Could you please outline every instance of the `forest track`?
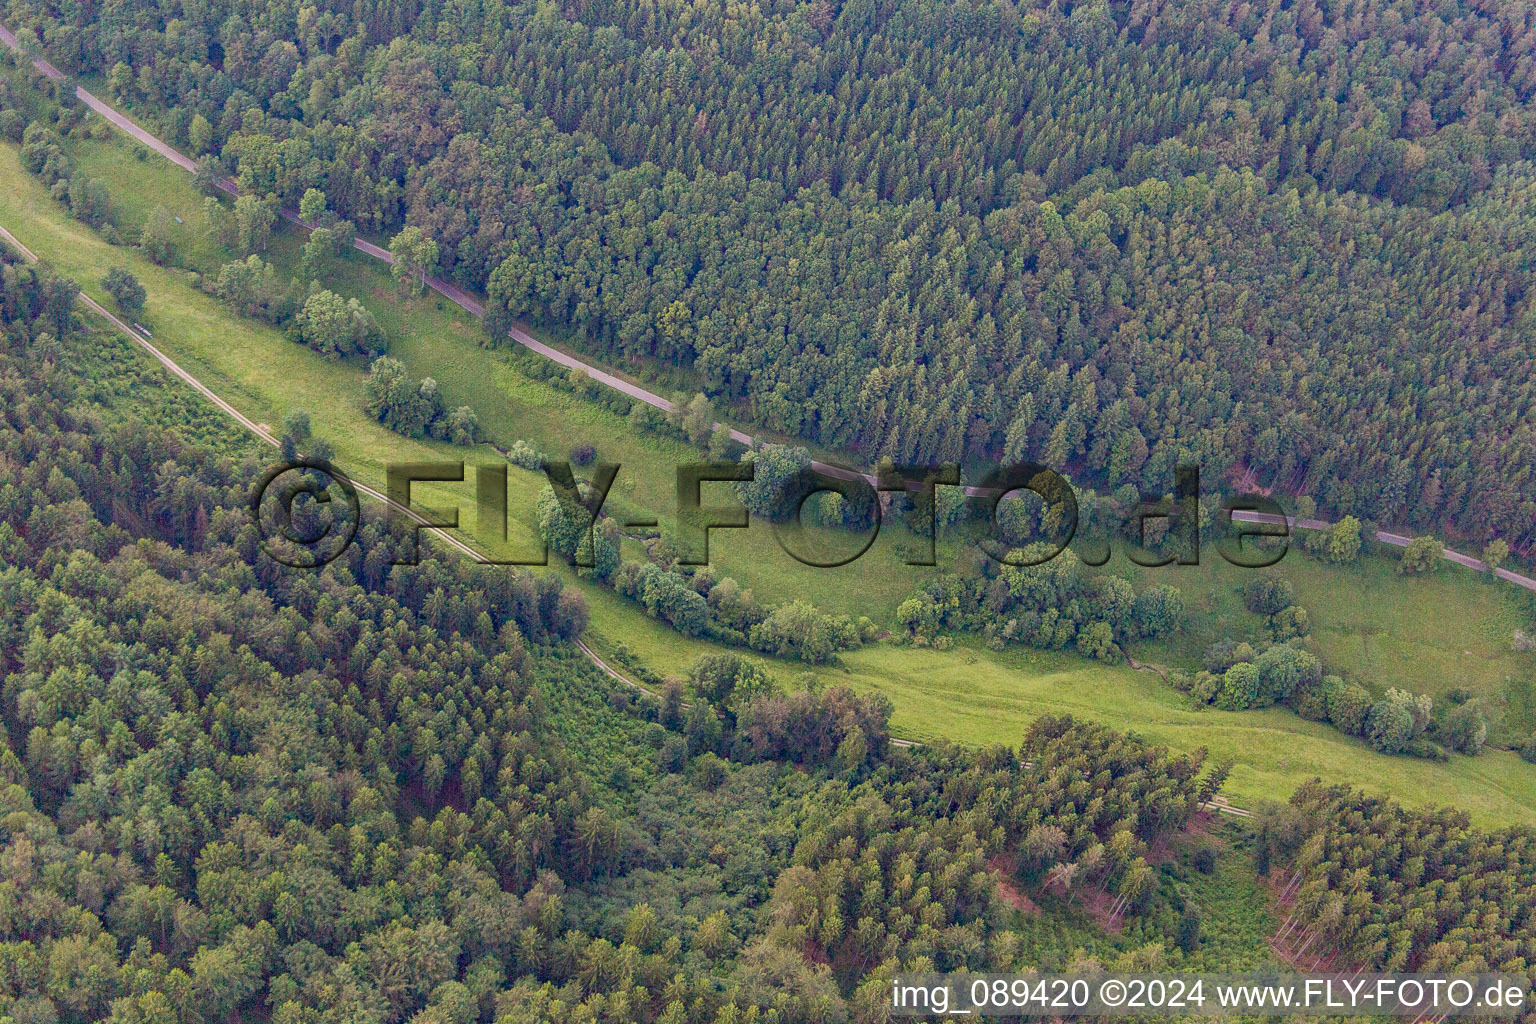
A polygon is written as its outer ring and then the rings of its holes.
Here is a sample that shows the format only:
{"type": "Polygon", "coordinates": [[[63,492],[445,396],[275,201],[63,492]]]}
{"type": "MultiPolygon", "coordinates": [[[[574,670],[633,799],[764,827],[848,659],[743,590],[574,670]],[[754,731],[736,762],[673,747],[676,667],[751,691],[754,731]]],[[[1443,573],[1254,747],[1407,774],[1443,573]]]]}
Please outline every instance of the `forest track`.
{"type": "MultiPolygon", "coordinates": [[[[568,368],[581,370],[590,378],[625,395],[668,413],[674,411],[674,404],[665,397],[545,343],[514,324],[506,335],[527,349],[568,368]]],[[[189,172],[196,173],[196,162],[140,126],[129,117],[76,83],[74,93],[78,99],[124,133],[189,172]]],[[[425,285],[477,318],[483,314],[483,305],[467,291],[438,278],[423,276],[425,285]]],[[[1234,510],[1232,517],[1236,521],[1328,530],[1333,524],[1317,520],[1234,510]]],[[[68,76],[43,58],[25,54],[13,33],[0,25],[0,42],[30,57],[35,67],[51,80],[62,81],[68,76]]],[[[846,480],[862,479],[878,486],[877,476],[814,460],[810,464],[815,471],[834,478],[846,480]]],[[[397,262],[387,249],[356,236],[352,244],[357,251],[391,265],[397,262]]],[[[1443,558],[1482,573],[1491,568],[1477,558],[1446,548],[1443,558]]],[[[1503,568],[1492,569],[1493,575],[1536,593],[1536,579],[1503,568]]],[[[1411,541],[1410,537],[1378,530],[1374,538],[1382,543],[1405,548],[1411,541]]],[[[749,447],[755,443],[754,436],[716,421],[715,427],[726,427],[732,439],[749,447]]],[[[316,225],[301,218],[295,210],[286,208],[279,211],[284,220],[309,229],[316,225]]],[[[233,179],[218,179],[217,186],[231,196],[239,196],[239,187],[233,179]]],[[[977,496],[989,493],[987,488],[965,487],[966,495],[977,496]]]]}
{"type": "MultiPolygon", "coordinates": [[[[195,376],[170,358],[137,329],[121,320],[82,291],[76,293],[79,302],[139,345],[176,377],[191,386],[223,412],[271,447],[280,447],[280,442],[268,427],[251,419],[222,398],[195,376]]],[[[488,562],[487,558],[443,529],[432,526],[429,520],[415,510],[392,500],[387,495],[359,482],[350,481],[358,491],[405,515],[424,529],[430,530],[455,549],[479,562],[488,562]]],[[[30,262],[37,262],[39,258],[4,226],[0,226],[0,237],[16,249],[30,262]]]]}
{"type": "MultiPolygon", "coordinates": [[[[112,313],[81,290],[76,299],[92,312],[131,339],[178,379],[191,386],[220,410],[270,447],[280,448],[280,441],[265,424],[259,423],[242,413],[153,344],[147,336],[112,313]]],[[[396,502],[374,488],[353,480],[352,485],[361,493],[408,517],[420,527],[433,533],[461,554],[483,564],[497,564],[442,528],[435,527],[416,510],[396,502]]],[[[585,641],[578,637],[573,642],[595,667],[614,680],[652,696],[660,697],[655,691],[631,679],[613,667],[589,647],[585,641]]],[[[16,250],[30,263],[39,262],[39,257],[4,226],[0,224],[0,238],[16,250]]],[[[922,745],[916,741],[890,737],[890,744],[899,747],[913,747],[922,745]]]]}
{"type": "MultiPolygon", "coordinates": [[[[541,341],[514,325],[507,332],[508,337],[534,352],[570,369],[577,369],[614,390],[666,412],[674,411],[674,402],[541,341]]],[[[131,118],[76,83],[75,96],[119,130],[184,169],[195,174],[196,163],[134,122],[131,118]]],[[[278,444],[266,426],[249,420],[133,330],[81,292],[81,300],[136,341],[170,369],[269,444],[278,444]]],[[[357,489],[411,517],[462,553],[482,563],[488,559],[443,530],[432,528],[418,512],[398,505],[379,492],[358,484],[357,489]]],[[[483,305],[465,290],[430,275],[424,278],[425,285],[477,318],[483,314],[483,305]]],[[[1232,517],[1235,521],[1328,530],[1333,524],[1323,521],[1234,510],[1232,517]]],[[[68,77],[45,59],[25,54],[13,33],[0,24],[0,42],[29,57],[36,68],[53,81],[68,77]]],[[[830,477],[847,480],[860,479],[878,485],[876,476],[813,460],[811,468],[830,477]]],[[[576,646],[606,675],[648,693],[653,692],[616,671],[579,639],[576,646]]],[[[397,261],[387,250],[358,236],[353,238],[354,249],[391,265],[397,261]]],[[[1477,571],[1488,572],[1491,568],[1476,558],[1446,548],[1444,558],[1477,571]]],[[[1536,579],[1497,567],[1492,574],[1536,593],[1536,579]]],[[[1207,807],[1232,815],[1252,818],[1253,812],[1227,803],[1220,797],[1207,807]]],[[[1412,538],[1377,530],[1377,541],[1402,547],[1412,538]]],[[[315,226],[287,207],[280,211],[284,220],[307,229],[315,226]]],[[[733,440],[751,447],[755,440],[751,435],[718,422],[714,426],[725,426],[733,440]]],[[[218,188],[234,197],[240,195],[237,183],[231,178],[219,179],[218,188]]],[[[914,747],[921,743],[892,737],[892,746],[914,747]]],[[[968,496],[987,494],[986,488],[965,487],[968,496]]],[[[0,234],[26,252],[9,232],[0,227],[0,234]]]]}

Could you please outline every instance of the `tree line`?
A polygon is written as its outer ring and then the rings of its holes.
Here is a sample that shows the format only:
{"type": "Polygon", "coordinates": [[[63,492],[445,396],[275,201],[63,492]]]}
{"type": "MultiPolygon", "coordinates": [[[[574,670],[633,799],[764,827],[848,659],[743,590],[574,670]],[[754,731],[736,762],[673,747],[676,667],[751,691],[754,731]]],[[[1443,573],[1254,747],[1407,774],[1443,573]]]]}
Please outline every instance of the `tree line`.
{"type": "Polygon", "coordinates": [[[1265,819],[1260,829],[1260,861],[1277,881],[1288,913],[1276,940],[1304,970],[1318,964],[1333,970],[1361,969],[1386,972],[1501,972],[1536,981],[1532,971],[1533,935],[1530,918],[1536,875],[1536,831],[1519,825],[1493,830],[1473,828],[1464,812],[1450,809],[1409,810],[1395,801],[1313,781],[1265,819]]]}
{"type": "Polygon", "coordinates": [[[6,19],[65,69],[106,68],[119,98],[158,114],[164,132],[260,197],[294,207],[317,188],[339,216],[375,233],[404,230],[402,276],[433,270],[490,294],[489,339],[521,315],[567,331],[604,359],[691,365],[718,403],[773,430],[908,463],[1021,455],[1165,494],[1180,460],[1312,498],[1327,511],[1530,547],[1536,504],[1531,417],[1529,211],[1533,76],[1528,5],[1374,1],[1345,8],[1311,0],[1144,8],[1133,4],[857,3],[679,16],[634,3],[436,5],[405,2],[314,10],[287,1],[196,9],[120,3],[62,13],[11,0],[6,19]]]}
{"type": "MultiPolygon", "coordinates": [[[[841,688],[785,688],[743,657],[722,654],[693,667],[691,704],[675,686],[656,699],[607,680],[567,642],[586,626],[585,602],[558,578],[424,553],[418,565],[391,565],[400,538],[369,514],[349,551],[319,572],[294,572],[264,555],[245,503],[268,455],[245,434],[214,427],[206,407],[116,335],[87,331],[73,312],[74,286],[49,270],[0,256],[0,461],[10,468],[0,499],[0,1019],[70,1023],[159,1024],[257,1016],[285,1024],[469,1024],[474,1021],[819,1024],[885,1019],[868,997],[880,978],[930,961],[1014,969],[1042,947],[998,909],[993,859],[1036,849],[1032,863],[1082,862],[1078,885],[1114,894],[1118,913],[1147,917],[1133,938],[1104,940],[1103,956],[1147,958],[1170,911],[1172,882],[1144,853],[1219,787],[1223,771],[1099,727],[1058,719],[1035,725],[1016,750],[897,750],[889,744],[888,703],[841,688]],[[1046,820],[1061,823],[1062,839],[1030,836],[1046,820]],[[806,937],[831,955],[807,956],[806,937]]],[[[283,426],[287,444],[320,444],[297,415],[283,426]]]]}

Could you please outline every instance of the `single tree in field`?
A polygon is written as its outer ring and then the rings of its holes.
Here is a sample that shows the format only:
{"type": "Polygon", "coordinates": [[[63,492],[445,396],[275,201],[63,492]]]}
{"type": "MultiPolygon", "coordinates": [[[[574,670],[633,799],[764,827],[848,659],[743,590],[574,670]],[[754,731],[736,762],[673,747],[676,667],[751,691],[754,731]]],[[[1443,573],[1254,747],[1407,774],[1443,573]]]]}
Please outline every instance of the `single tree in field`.
{"type": "Polygon", "coordinates": [[[164,206],[158,205],[152,209],[140,234],[140,245],[151,260],[160,265],[166,265],[175,261],[175,248],[173,240],[172,216],[164,206]]]}
{"type": "Polygon", "coordinates": [[[1433,571],[1439,566],[1444,553],[1444,545],[1437,539],[1428,536],[1415,538],[1404,550],[1396,570],[1398,574],[1418,574],[1433,571]]]}
{"type": "Polygon", "coordinates": [[[146,291],[138,280],[128,270],[121,268],[112,268],[101,280],[100,285],[123,313],[131,317],[136,317],[141,314],[146,297],[146,291]]]}
{"type": "Polygon", "coordinates": [[[408,226],[395,236],[390,245],[390,253],[394,260],[392,275],[403,285],[409,285],[410,293],[413,297],[419,297],[425,291],[427,274],[437,263],[439,256],[438,244],[415,226],[408,226]]]}

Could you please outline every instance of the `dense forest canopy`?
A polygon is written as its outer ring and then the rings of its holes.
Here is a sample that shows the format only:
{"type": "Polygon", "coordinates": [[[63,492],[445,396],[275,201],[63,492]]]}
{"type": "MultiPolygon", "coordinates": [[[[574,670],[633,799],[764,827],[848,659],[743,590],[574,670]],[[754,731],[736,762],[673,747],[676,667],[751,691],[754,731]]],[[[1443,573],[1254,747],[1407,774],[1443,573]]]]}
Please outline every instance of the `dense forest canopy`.
{"type": "Polygon", "coordinates": [[[1012,748],[891,750],[885,699],[838,688],[785,692],[737,655],[717,655],[697,668],[694,704],[650,698],[607,679],[565,642],[585,625],[585,605],[560,579],[427,554],[418,565],[389,565],[394,539],[370,514],[350,552],[320,572],[295,572],[262,555],[244,500],[261,464],[248,437],[209,428],[211,411],[115,335],[80,332],[70,281],[0,258],[0,883],[0,1023],[149,1024],[267,1020],[280,1024],[830,1024],[884,1020],[884,987],[894,971],[1085,963],[1093,933],[1068,911],[1078,891],[1105,900],[1121,929],[1096,938],[1097,963],[1204,964],[1198,942],[1170,943],[1187,900],[1177,865],[1152,860],[1220,787],[1226,769],[1093,724],[1042,718],[1012,748]],[[1061,888],[1061,913],[1031,922],[1005,909],[1001,885],[1061,888]]]}
{"type": "MultiPolygon", "coordinates": [[[[584,597],[563,578],[439,557],[392,565],[400,539],[370,513],[348,552],[320,572],[292,572],[264,555],[245,502],[268,457],[124,341],[79,322],[76,284],[0,250],[0,1024],[150,1024],[269,1019],[276,1024],[874,1024],[897,971],[1300,968],[1532,972],[1536,834],[1311,783],[1286,807],[1224,832],[1208,812],[1228,767],[1095,724],[1044,716],[1007,747],[897,746],[883,695],[783,681],[737,650],[707,655],[657,696],[608,679],[571,644],[588,624],[584,597]]],[[[1037,455],[1117,484],[1166,487],[1174,462],[1191,456],[1349,508],[1531,539],[1530,32],[1487,3],[1476,13],[1381,6],[976,8],[368,8],[345,10],[9,10],[73,68],[104,67],[114,91],[160,110],[175,136],[259,194],[387,232],[406,222],[425,264],[491,293],[491,328],[524,314],[579,327],[605,355],[689,361],[762,420],[822,441],[911,458],[1037,455]]],[[[941,577],[900,605],[912,641],[943,627],[1118,660],[1125,639],[1166,636],[1182,614],[1176,589],[1080,575],[1071,556],[1049,567],[941,577]]],[[[1266,577],[1243,591],[1274,643],[1216,643],[1187,689],[1228,710],[1280,702],[1397,750],[1429,735],[1464,752],[1485,742],[1470,704],[1432,722],[1428,698],[1393,690],[1373,706],[1298,645],[1308,620],[1286,584],[1266,577]]],[[[673,623],[784,656],[815,630],[809,605],[758,607],[736,583],[622,561],[613,524],[591,573],[673,623]]],[[[372,316],[318,287],[286,297],[295,339],[339,357],[383,350],[372,316]]],[[[3,128],[76,217],[105,212],[44,123],[25,127],[8,101],[3,128]]],[[[270,267],[254,256],[213,288],[260,316],[270,267]]],[[[386,358],[374,363],[381,419],[426,385],[386,358]]],[[[473,441],[473,420],[440,406],[413,431],[473,441]]],[[[146,289],[120,268],[101,281],[122,313],[142,308],[146,289]]],[[[298,411],[284,423],[284,452],[329,450],[298,411]]],[[[865,631],[845,620],[809,655],[826,661],[865,631]]],[[[539,526],[562,555],[579,545],[550,505],[539,526]]],[[[248,196],[227,226],[241,240],[264,202],[248,196]]]]}
{"type": "Polygon", "coordinates": [[[1536,527],[1532,256],[1536,227],[1536,11],[1523,1],[1289,0],[1103,3],[905,0],[752,4],[362,0],[349,4],[146,2],[69,5],[10,0],[4,16],[68,71],[104,71],[118,96],[155,111],[178,143],[218,158],[245,188],[296,207],[309,187],[364,230],[387,233],[415,224],[437,243],[440,273],[490,293],[493,334],[512,315],[575,331],[592,352],[616,361],[653,358],[694,367],[709,389],[768,427],[821,443],[909,461],[1030,457],[1092,477],[1166,493],[1181,459],[1242,481],[1313,495],[1325,510],[1531,545],[1536,527]]]}
{"type": "Polygon", "coordinates": [[[1294,936],[1293,947],[1317,937],[1335,969],[1343,964],[1374,971],[1459,971],[1498,970],[1531,977],[1536,944],[1536,853],[1531,830],[1514,828],[1488,832],[1472,828],[1463,813],[1450,809],[1410,810],[1392,801],[1314,782],[1297,791],[1289,807],[1264,823],[1260,841],[1260,860],[1283,862],[1289,876],[1286,887],[1294,897],[1292,918],[1283,925],[1282,940],[1294,936]]]}

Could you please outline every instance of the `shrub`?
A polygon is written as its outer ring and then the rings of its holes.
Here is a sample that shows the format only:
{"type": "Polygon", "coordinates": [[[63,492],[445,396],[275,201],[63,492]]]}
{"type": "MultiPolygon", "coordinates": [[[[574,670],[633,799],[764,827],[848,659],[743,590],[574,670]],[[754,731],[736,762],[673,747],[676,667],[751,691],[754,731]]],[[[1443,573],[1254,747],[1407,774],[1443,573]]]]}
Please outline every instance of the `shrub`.
{"type": "Polygon", "coordinates": [[[1510,550],[1508,543],[1498,537],[1486,544],[1480,558],[1492,571],[1498,569],[1509,556],[1510,550]]]}
{"type": "Polygon", "coordinates": [[[750,628],[749,639],[752,647],[770,654],[795,657],[811,663],[823,663],[831,660],[837,651],[858,646],[857,628],[844,616],[831,616],[820,611],[808,603],[798,599],[774,608],[767,618],[750,628]]]}
{"type": "Polygon", "coordinates": [[[1469,701],[1451,709],[1437,731],[1438,740],[1454,751],[1473,757],[1483,752],[1488,733],[1488,723],[1480,702],[1469,701]]]}
{"type": "Polygon", "coordinates": [[[1322,667],[1320,661],[1307,651],[1287,644],[1277,644],[1266,649],[1254,662],[1260,677],[1260,686],[1256,704],[1262,706],[1285,702],[1300,686],[1309,686],[1322,678],[1322,667]]]}
{"type": "Polygon", "coordinates": [[[1250,644],[1227,637],[1212,643],[1205,651],[1202,660],[1202,666],[1208,672],[1220,674],[1239,662],[1253,660],[1258,654],[1250,644]]]}
{"type": "Polygon", "coordinates": [[[1246,582],[1242,588],[1242,597],[1249,610],[1265,616],[1273,616],[1294,603],[1294,587],[1290,581],[1272,574],[1264,574],[1252,578],[1246,582]]]}
{"type": "Polygon", "coordinates": [[[681,575],[651,563],[624,562],[612,575],[614,589],[622,595],[641,602],[650,614],[667,622],[680,632],[692,636],[703,635],[709,623],[709,610],[704,598],[689,587],[681,575]]]}
{"type": "Polygon", "coordinates": [[[297,298],[293,288],[280,284],[272,267],[259,256],[253,254],[245,259],[233,261],[222,266],[212,289],[214,295],[233,306],[244,315],[256,317],[274,325],[285,323],[292,317],[297,306],[297,298]]]}
{"type": "Polygon", "coordinates": [[[789,485],[803,472],[808,469],[811,461],[809,454],[803,447],[769,444],[743,457],[754,466],[754,480],[736,484],[742,502],[754,516],[781,522],[797,510],[786,507],[791,503],[787,501],[789,485]]]}
{"type": "Polygon", "coordinates": [[[18,143],[22,141],[26,125],[26,120],[19,112],[13,109],[0,110],[0,134],[14,143],[18,143]]]}
{"type": "Polygon", "coordinates": [[[365,388],[367,412],[391,429],[408,437],[421,438],[431,423],[444,414],[443,403],[435,382],[430,377],[419,381],[409,378],[402,363],[386,356],[373,361],[365,388]]]}
{"type": "Polygon", "coordinates": [[[1362,547],[1361,523],[1355,516],[1345,516],[1328,531],[1322,553],[1326,560],[1336,563],[1345,563],[1354,561],[1358,556],[1362,547]]]}
{"type": "Polygon", "coordinates": [[[737,711],[761,695],[773,691],[773,682],[761,663],[732,652],[701,655],[690,668],[690,679],[695,697],[708,703],[718,711],[734,719],[737,711]]]}
{"type": "Polygon", "coordinates": [[[1215,704],[1223,710],[1242,710],[1253,707],[1259,698],[1260,684],[1260,671],[1253,663],[1244,661],[1234,664],[1223,674],[1220,689],[1217,694],[1215,704]]]}
{"type": "Polygon", "coordinates": [[[1363,734],[1367,717],[1371,707],[1371,696],[1365,688],[1355,683],[1351,683],[1329,695],[1328,718],[1334,725],[1347,734],[1358,736],[1363,734]]]}
{"type": "Polygon", "coordinates": [[[892,708],[888,698],[878,693],[859,696],[846,687],[840,686],[818,691],[805,689],[792,694],[770,693],[758,696],[743,710],[739,721],[745,753],[758,757],[785,759],[812,766],[828,763],[838,756],[845,769],[858,767],[847,762],[850,754],[858,753],[859,742],[845,746],[845,741],[855,734],[861,735],[864,759],[884,757],[889,743],[889,718],[892,708]]]}
{"type": "Polygon", "coordinates": [[[526,440],[519,439],[512,444],[505,453],[508,461],[522,468],[536,472],[541,471],[546,457],[526,440]]]}
{"type": "Polygon", "coordinates": [[[1307,612],[1299,606],[1291,605],[1270,617],[1270,628],[1277,642],[1283,642],[1287,640],[1306,636],[1310,631],[1310,621],[1307,612]]]}
{"type": "Polygon", "coordinates": [[[477,416],[469,406],[459,406],[442,420],[444,438],[454,444],[464,446],[476,444],[480,439],[480,430],[477,416]]]}
{"type": "Polygon", "coordinates": [[[1416,696],[1397,688],[1390,688],[1382,699],[1372,705],[1365,722],[1365,735],[1368,742],[1378,750],[1387,753],[1406,752],[1410,744],[1417,740],[1427,726],[1433,704],[1428,696],[1416,696]]]}
{"type": "Polygon", "coordinates": [[[111,213],[111,199],[106,187],[100,182],[78,172],[69,182],[66,195],[71,215],[95,229],[101,229],[107,222],[111,213]]]}
{"type": "Polygon", "coordinates": [[[1411,541],[1403,552],[1396,568],[1396,573],[1405,575],[1426,573],[1438,569],[1442,562],[1444,551],[1444,544],[1432,537],[1418,537],[1411,541]]]}
{"type": "Polygon", "coordinates": [[[728,773],[726,763],[712,752],[705,752],[695,759],[690,768],[694,783],[701,788],[711,790],[717,788],[726,778],[728,773]]]}
{"type": "Polygon", "coordinates": [[[1187,907],[1183,912],[1179,921],[1176,939],[1176,944],[1183,953],[1191,954],[1200,946],[1201,922],[1198,912],[1192,907],[1187,907]]]}
{"type": "Polygon", "coordinates": [[[1082,655],[1105,663],[1116,664],[1120,661],[1121,653],[1115,642],[1112,628],[1105,622],[1094,622],[1089,624],[1078,633],[1076,644],[1078,652],[1082,655]]]}
{"type": "Polygon", "coordinates": [[[1328,675],[1311,685],[1303,685],[1293,693],[1291,702],[1296,713],[1307,720],[1322,722],[1328,721],[1330,717],[1330,708],[1338,699],[1344,688],[1343,680],[1335,675],[1328,675]]]}
{"type": "Polygon", "coordinates": [[[920,593],[903,601],[896,610],[897,622],[911,635],[932,627],[937,619],[938,610],[931,596],[925,593],[920,593]]]}
{"type": "Polygon", "coordinates": [[[125,269],[113,267],[102,279],[100,283],[103,289],[126,316],[135,317],[141,315],[146,297],[146,291],[136,277],[125,269]]]}
{"type": "Polygon", "coordinates": [[[596,448],[591,444],[585,443],[576,446],[571,452],[571,461],[578,466],[585,466],[593,462],[596,456],[596,448]]]}
{"type": "Polygon", "coordinates": [[[1222,685],[1222,676],[1203,670],[1195,675],[1191,682],[1189,691],[1192,697],[1203,704],[1208,704],[1214,700],[1222,685]]]}
{"type": "Polygon", "coordinates": [[[329,290],[318,290],[308,296],[297,315],[296,320],[300,340],[314,350],[334,359],[360,354],[381,354],[387,347],[386,338],[371,314],[354,298],[345,300],[329,290]]]}
{"type": "Polygon", "coordinates": [[[1184,608],[1181,593],[1175,588],[1164,583],[1149,588],[1136,595],[1131,614],[1132,620],[1141,636],[1154,639],[1170,635],[1177,627],[1183,615],[1184,608]]]}
{"type": "Polygon", "coordinates": [[[1386,753],[1401,753],[1413,739],[1413,719],[1410,711],[1399,703],[1384,699],[1372,706],[1367,718],[1367,740],[1377,750],[1386,753]]]}
{"type": "Polygon", "coordinates": [[[688,753],[687,743],[680,735],[670,735],[666,740],[658,754],[658,765],[663,771],[674,774],[681,772],[686,765],[688,753]]]}
{"type": "Polygon", "coordinates": [[[164,206],[157,205],[151,211],[140,234],[139,244],[152,261],[159,265],[167,265],[175,262],[176,252],[173,238],[172,215],[164,206]]]}

